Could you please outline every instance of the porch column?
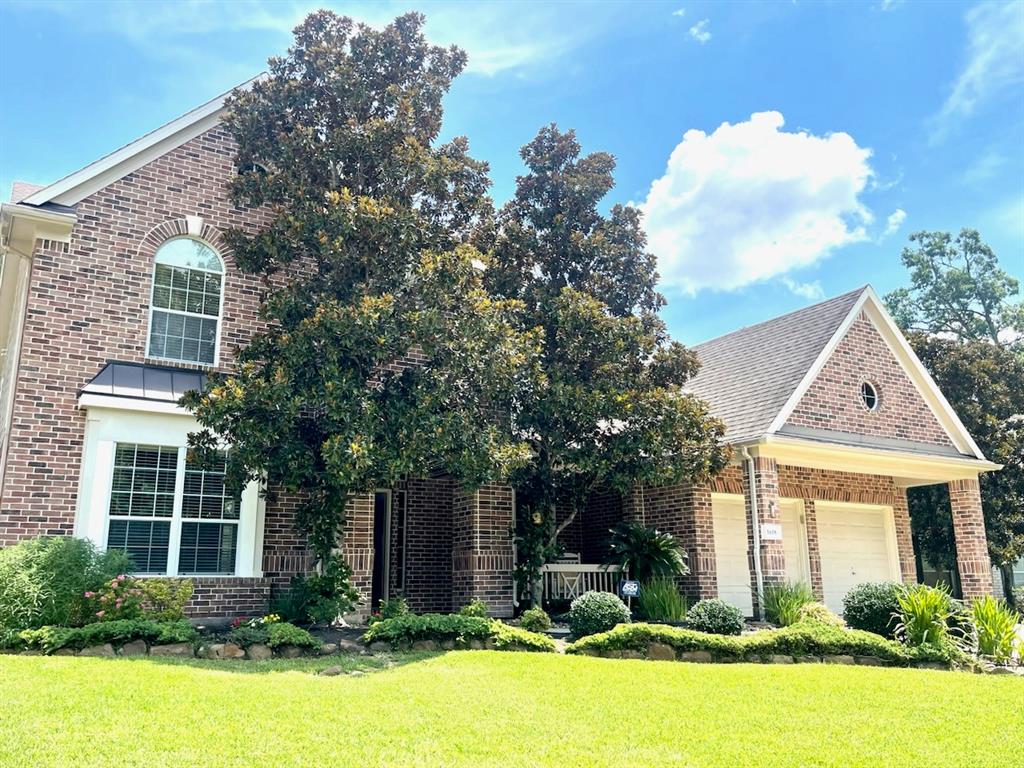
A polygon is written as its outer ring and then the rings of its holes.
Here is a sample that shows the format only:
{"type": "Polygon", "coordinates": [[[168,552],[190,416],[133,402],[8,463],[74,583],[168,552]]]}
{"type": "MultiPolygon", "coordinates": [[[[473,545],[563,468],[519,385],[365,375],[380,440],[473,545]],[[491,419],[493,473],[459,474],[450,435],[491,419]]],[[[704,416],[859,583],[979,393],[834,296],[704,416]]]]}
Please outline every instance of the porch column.
{"type": "Polygon", "coordinates": [[[967,599],[993,594],[992,571],[988,552],[979,484],[976,478],[948,482],[958,566],[963,597],[967,599]]]}
{"type": "Polygon", "coordinates": [[[808,555],[810,584],[815,599],[820,602],[824,602],[824,592],[821,566],[820,547],[817,529],[815,500],[804,498],[803,502],[805,527],[808,555]]]}
{"type": "Polygon", "coordinates": [[[352,496],[347,503],[345,522],[342,531],[341,554],[352,570],[351,584],[358,591],[361,601],[352,615],[365,617],[369,614],[372,585],[374,551],[373,546],[373,520],[374,504],[373,493],[352,496]]]}
{"type": "Polygon", "coordinates": [[[753,483],[757,501],[757,519],[760,525],[760,552],[756,554],[754,546],[754,532],[751,513],[751,487],[749,462],[744,462],[744,493],[748,541],[748,554],[751,584],[755,614],[760,612],[753,557],[759,557],[764,586],[784,583],[786,578],[783,543],[781,538],[765,538],[765,525],[775,525],[781,527],[781,512],[779,504],[779,486],[777,461],[771,457],[754,457],[753,483]]]}
{"type": "Polygon", "coordinates": [[[893,506],[893,513],[898,555],[899,559],[902,581],[907,584],[917,584],[917,574],[906,489],[897,488],[896,497],[893,506]]]}
{"type": "Polygon", "coordinates": [[[514,553],[512,535],[514,524],[513,489],[508,486],[488,484],[471,493],[455,488],[452,506],[452,607],[454,611],[474,598],[486,602],[491,616],[507,617],[512,615],[514,553]]]}

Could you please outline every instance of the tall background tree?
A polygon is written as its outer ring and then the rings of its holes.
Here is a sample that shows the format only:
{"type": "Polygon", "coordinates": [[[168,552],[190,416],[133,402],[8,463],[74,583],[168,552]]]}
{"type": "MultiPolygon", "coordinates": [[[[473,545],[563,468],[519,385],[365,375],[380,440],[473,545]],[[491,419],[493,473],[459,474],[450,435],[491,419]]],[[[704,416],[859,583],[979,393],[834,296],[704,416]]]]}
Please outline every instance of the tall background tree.
{"type": "Polygon", "coordinates": [[[484,280],[495,295],[523,303],[526,326],[537,330],[541,345],[539,372],[514,411],[515,436],[529,443],[531,460],[511,475],[517,494],[517,530],[520,579],[531,586],[535,601],[540,567],[556,549],[558,533],[574,519],[593,490],[604,486],[626,493],[637,485],[705,480],[728,461],[721,423],[709,416],[704,404],[680,389],[699,367],[695,354],[670,339],[658,312],[665,301],[656,289],[655,259],[647,250],[638,210],[617,204],[604,216],[598,206],[613,185],[614,158],[600,152],[583,156],[573,131],[561,132],[553,125],[543,129],[520,153],[529,171],[518,179],[516,194],[500,211],[495,228],[480,237],[493,246],[493,258],[484,280]],[[560,521],[556,511],[560,507],[568,512],[560,521]]]}
{"type": "Polygon", "coordinates": [[[336,546],[347,500],[354,494],[392,485],[402,477],[440,468],[471,485],[500,475],[525,457],[525,449],[492,414],[506,407],[527,377],[534,352],[531,336],[518,331],[520,303],[491,298],[482,287],[479,267],[486,258],[467,243],[482,214],[489,212],[487,165],[470,158],[465,138],[438,145],[443,97],[467,61],[461,49],[430,46],[422,35],[423,16],[407,13],[379,32],[328,11],[317,11],[297,27],[287,56],[270,60],[268,75],[230,97],[225,123],[237,142],[237,175],[229,186],[235,204],[267,208],[271,222],[255,235],[238,230],[227,234],[239,269],[263,278],[267,291],[260,310],[266,325],[237,355],[235,372],[186,402],[206,429],[191,438],[195,450],[210,451],[227,442],[230,477],[237,482],[266,475],[270,486],[297,493],[303,501],[296,521],[322,559],[336,546]]]}
{"type": "MultiPolygon", "coordinates": [[[[1024,305],[1014,299],[1019,291],[1019,282],[1000,268],[996,255],[975,230],[965,229],[955,238],[947,232],[917,232],[909,238],[916,247],[905,248],[901,259],[910,272],[911,286],[891,292],[885,299],[897,322],[907,331],[910,343],[988,459],[1004,465],[1001,471],[980,475],[982,498],[990,555],[1001,571],[1004,588],[1012,581],[1012,564],[1024,556],[1024,305]]],[[[948,491],[944,485],[914,488],[908,493],[914,535],[920,553],[930,564],[955,570],[956,558],[948,491]]]]}

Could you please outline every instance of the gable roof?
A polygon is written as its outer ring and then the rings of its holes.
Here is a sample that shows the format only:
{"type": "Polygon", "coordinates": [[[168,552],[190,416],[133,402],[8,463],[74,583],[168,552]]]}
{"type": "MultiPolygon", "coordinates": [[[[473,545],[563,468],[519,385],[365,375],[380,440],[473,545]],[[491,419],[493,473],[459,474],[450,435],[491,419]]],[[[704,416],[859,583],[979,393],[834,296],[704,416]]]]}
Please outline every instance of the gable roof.
{"type": "MultiPolygon", "coordinates": [[[[224,103],[233,90],[226,92],[69,175],[28,195],[20,203],[31,206],[43,206],[49,204],[72,206],[88,196],[210,129],[219,122],[224,110],[224,103]]],[[[242,89],[263,75],[258,75],[237,87],[242,89]]]]}
{"type": "Polygon", "coordinates": [[[686,386],[687,390],[708,402],[712,413],[726,423],[725,441],[735,444],[754,441],[779,432],[852,323],[863,311],[876,328],[909,378],[930,408],[960,454],[984,461],[984,456],[911,348],[872,288],[865,286],[848,293],[758,324],[744,328],[693,347],[702,362],[702,369],[686,386]]]}

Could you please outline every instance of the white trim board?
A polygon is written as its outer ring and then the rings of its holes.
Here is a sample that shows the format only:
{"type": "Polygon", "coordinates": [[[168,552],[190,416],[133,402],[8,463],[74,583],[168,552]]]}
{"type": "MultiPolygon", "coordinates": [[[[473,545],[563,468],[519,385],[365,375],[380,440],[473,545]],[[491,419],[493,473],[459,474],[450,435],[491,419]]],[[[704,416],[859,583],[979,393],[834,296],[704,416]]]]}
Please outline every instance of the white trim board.
{"type": "Polygon", "coordinates": [[[985,457],[904,337],[902,333],[871,286],[866,286],[857,300],[777,415],[767,430],[768,435],[777,433],[786,423],[805,394],[861,312],[865,313],[956,448],[963,453],[984,461],[985,457]]]}

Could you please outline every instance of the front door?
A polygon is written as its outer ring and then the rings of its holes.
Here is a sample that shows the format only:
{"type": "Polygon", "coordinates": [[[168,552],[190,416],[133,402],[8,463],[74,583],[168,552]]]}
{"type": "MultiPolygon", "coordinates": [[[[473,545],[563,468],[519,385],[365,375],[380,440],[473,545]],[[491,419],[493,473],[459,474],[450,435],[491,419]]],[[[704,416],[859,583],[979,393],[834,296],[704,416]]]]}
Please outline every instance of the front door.
{"type": "Polygon", "coordinates": [[[391,491],[377,491],[374,495],[373,534],[373,564],[371,594],[371,610],[376,611],[379,607],[381,600],[389,598],[390,555],[391,501],[391,491]]]}

